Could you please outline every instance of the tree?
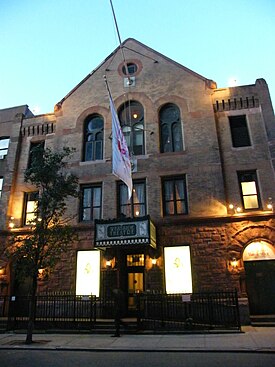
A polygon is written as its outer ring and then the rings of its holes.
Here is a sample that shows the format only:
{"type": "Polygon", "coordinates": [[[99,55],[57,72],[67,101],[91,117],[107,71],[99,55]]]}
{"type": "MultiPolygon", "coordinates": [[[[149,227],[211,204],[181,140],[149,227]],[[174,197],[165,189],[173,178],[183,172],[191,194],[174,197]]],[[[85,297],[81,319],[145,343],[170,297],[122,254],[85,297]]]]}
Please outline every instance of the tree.
{"type": "Polygon", "coordinates": [[[45,151],[41,145],[34,149],[29,167],[25,172],[24,177],[24,181],[31,184],[37,191],[34,209],[32,217],[28,223],[30,229],[27,234],[19,235],[14,234],[10,240],[6,252],[7,256],[13,261],[16,276],[22,279],[28,275],[31,279],[31,284],[28,326],[26,340],[26,344],[31,344],[34,324],[35,308],[39,271],[41,269],[51,270],[58,263],[61,254],[67,250],[69,244],[76,240],[77,236],[75,230],[70,224],[71,218],[65,217],[66,207],[66,200],[70,197],[78,197],[78,179],[76,175],[69,173],[66,169],[67,164],[64,160],[72,154],[74,150],[69,148],[65,148],[60,152],[52,152],[48,147],[45,151]]]}

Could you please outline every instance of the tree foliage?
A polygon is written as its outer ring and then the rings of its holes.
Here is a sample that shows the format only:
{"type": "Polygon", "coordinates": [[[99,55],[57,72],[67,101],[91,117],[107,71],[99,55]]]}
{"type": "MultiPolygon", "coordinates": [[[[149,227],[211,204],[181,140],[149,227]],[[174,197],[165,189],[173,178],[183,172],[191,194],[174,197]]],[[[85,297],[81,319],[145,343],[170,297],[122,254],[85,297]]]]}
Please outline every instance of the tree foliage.
{"type": "MultiPolygon", "coordinates": [[[[31,220],[29,220],[29,230],[21,234],[13,234],[6,252],[13,262],[16,275],[21,278],[28,276],[32,278],[31,297],[35,297],[37,290],[37,280],[39,273],[39,269],[44,269],[51,270],[58,262],[62,253],[66,251],[68,247],[76,238],[76,233],[70,223],[71,218],[65,217],[66,207],[68,197],[78,197],[78,179],[76,175],[68,172],[66,160],[73,153],[73,149],[65,148],[60,152],[52,152],[49,148],[45,149],[41,146],[37,146],[33,152],[30,166],[25,172],[24,178],[25,182],[31,184],[33,188],[37,193],[33,214],[31,220]]],[[[33,321],[33,315],[30,313],[30,320],[33,321]]],[[[31,342],[31,337],[29,334],[29,342],[31,342]]]]}

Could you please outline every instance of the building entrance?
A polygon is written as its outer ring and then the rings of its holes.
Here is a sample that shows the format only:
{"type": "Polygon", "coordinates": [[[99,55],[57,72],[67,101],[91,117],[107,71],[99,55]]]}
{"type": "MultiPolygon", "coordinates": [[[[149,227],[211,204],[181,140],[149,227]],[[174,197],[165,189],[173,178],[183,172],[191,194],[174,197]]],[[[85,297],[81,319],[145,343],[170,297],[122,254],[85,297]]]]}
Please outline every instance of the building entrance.
{"type": "Polygon", "coordinates": [[[248,261],[244,263],[246,275],[246,285],[249,302],[250,313],[253,315],[275,314],[275,260],[270,260],[266,261],[248,261]]]}
{"type": "Polygon", "coordinates": [[[136,294],[144,291],[144,260],[145,256],[144,253],[134,253],[126,255],[127,261],[127,274],[125,274],[127,279],[127,287],[126,291],[127,295],[127,312],[130,317],[136,309],[136,302],[135,298],[136,294]]]}
{"type": "Polygon", "coordinates": [[[143,272],[129,272],[128,275],[128,311],[131,312],[135,310],[136,309],[135,296],[138,293],[142,292],[144,289],[144,276],[143,272]]]}
{"type": "Polygon", "coordinates": [[[269,243],[260,240],[249,244],[244,250],[243,257],[246,279],[246,288],[249,304],[250,314],[255,315],[260,315],[275,314],[275,247],[269,243]]]}

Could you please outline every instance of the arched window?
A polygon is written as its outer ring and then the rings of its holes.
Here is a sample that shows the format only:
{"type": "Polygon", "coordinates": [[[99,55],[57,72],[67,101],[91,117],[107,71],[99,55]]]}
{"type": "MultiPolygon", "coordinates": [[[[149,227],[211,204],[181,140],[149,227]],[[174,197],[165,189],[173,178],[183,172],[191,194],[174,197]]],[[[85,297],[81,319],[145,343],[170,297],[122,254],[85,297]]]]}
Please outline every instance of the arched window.
{"type": "Polygon", "coordinates": [[[88,161],[101,160],[103,157],[103,139],[104,121],[102,116],[98,115],[90,115],[86,120],[84,126],[84,161],[88,161]]]}
{"type": "Polygon", "coordinates": [[[144,146],[144,111],[143,107],[139,102],[135,101],[126,101],[120,109],[118,115],[121,125],[129,150],[130,154],[138,155],[142,155],[145,151],[144,146]]]}
{"type": "Polygon", "coordinates": [[[159,114],[160,122],[160,130],[161,148],[161,152],[175,152],[183,150],[182,135],[181,123],[180,112],[179,108],[173,104],[167,104],[162,107],[159,114]]]}

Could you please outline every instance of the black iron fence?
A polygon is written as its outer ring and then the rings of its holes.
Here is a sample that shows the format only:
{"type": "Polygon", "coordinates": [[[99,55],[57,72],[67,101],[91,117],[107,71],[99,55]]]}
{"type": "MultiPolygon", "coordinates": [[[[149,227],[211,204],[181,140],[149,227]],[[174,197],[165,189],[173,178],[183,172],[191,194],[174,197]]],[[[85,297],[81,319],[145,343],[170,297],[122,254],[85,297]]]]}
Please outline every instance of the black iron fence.
{"type": "MultiPolygon", "coordinates": [[[[137,319],[137,330],[151,330],[155,331],[162,330],[195,330],[228,329],[241,330],[240,322],[237,292],[194,293],[190,295],[143,292],[136,294],[136,308],[131,315],[137,319]]],[[[80,296],[73,294],[54,294],[52,295],[37,295],[35,305],[35,329],[78,330],[95,330],[102,319],[114,319],[114,298],[97,298],[93,296],[80,296]]],[[[4,330],[26,329],[29,315],[30,296],[5,296],[0,298],[0,327],[4,330]]]]}
{"type": "Polygon", "coordinates": [[[138,328],[144,330],[200,330],[223,329],[232,329],[241,330],[237,292],[218,292],[208,293],[195,293],[188,295],[183,294],[147,293],[137,294],[136,300],[137,302],[138,328]]]}
{"type": "MultiPolygon", "coordinates": [[[[34,321],[36,329],[71,329],[88,330],[93,328],[96,321],[96,296],[79,296],[72,294],[55,295],[40,295],[35,297],[35,310],[34,321]]],[[[4,302],[8,303],[7,324],[7,330],[18,329],[26,329],[29,316],[30,296],[12,296],[6,298],[4,302]]]]}

